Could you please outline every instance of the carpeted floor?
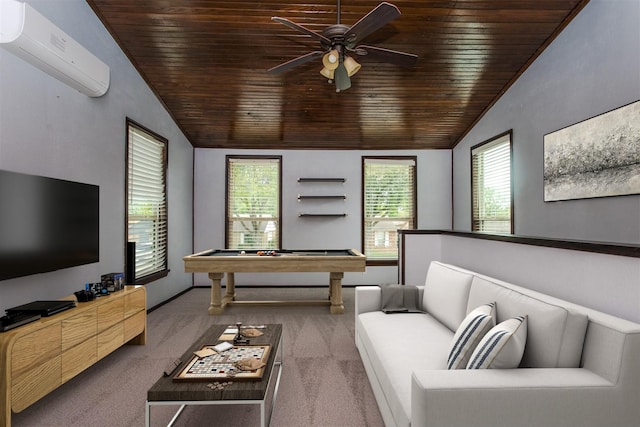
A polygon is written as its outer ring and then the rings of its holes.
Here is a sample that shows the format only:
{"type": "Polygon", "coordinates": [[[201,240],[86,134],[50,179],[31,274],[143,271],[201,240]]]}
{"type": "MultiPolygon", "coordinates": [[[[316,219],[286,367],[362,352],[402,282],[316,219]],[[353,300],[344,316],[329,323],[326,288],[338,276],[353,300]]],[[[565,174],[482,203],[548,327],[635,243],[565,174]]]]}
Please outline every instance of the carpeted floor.
{"type": "MultiPolygon", "coordinates": [[[[346,313],[342,315],[330,315],[328,307],[266,307],[238,306],[228,307],[222,316],[207,315],[210,289],[197,287],[148,314],[147,345],[122,347],[21,413],[12,415],[14,427],[39,426],[109,426],[143,426],[146,393],[170,362],[181,355],[209,326],[216,323],[233,324],[238,321],[244,324],[283,323],[284,365],[277,401],[271,422],[272,427],[296,426],[349,427],[366,426],[384,426],[354,341],[354,288],[347,288],[343,290],[346,313]]],[[[188,406],[174,425],[179,426],[248,426],[259,425],[258,406],[188,406]]],[[[236,296],[240,300],[320,299],[326,297],[327,288],[238,288],[236,296]]],[[[157,406],[151,409],[151,426],[167,425],[178,406],[157,406]]]]}

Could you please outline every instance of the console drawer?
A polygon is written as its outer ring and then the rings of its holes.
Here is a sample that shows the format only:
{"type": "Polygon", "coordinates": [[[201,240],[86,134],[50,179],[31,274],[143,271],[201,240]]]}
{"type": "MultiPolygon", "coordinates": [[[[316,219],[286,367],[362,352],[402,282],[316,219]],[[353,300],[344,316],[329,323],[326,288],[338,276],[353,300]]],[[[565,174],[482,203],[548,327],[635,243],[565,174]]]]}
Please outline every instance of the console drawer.
{"type": "Polygon", "coordinates": [[[134,315],[124,320],[124,341],[127,342],[138,335],[145,331],[146,327],[146,314],[143,310],[134,315]]]}
{"type": "Polygon", "coordinates": [[[94,335],[80,344],[62,353],[61,368],[61,381],[64,383],[95,363],[97,360],[97,337],[94,335]]]}
{"type": "Polygon", "coordinates": [[[128,317],[138,312],[146,309],[146,293],[138,289],[129,293],[124,297],[125,301],[125,317],[128,317]]]}
{"type": "Polygon", "coordinates": [[[15,382],[22,375],[52,358],[59,355],[61,351],[61,324],[58,322],[46,327],[42,328],[18,338],[13,346],[12,355],[12,377],[15,382]]]}
{"type": "Polygon", "coordinates": [[[60,354],[43,362],[32,368],[22,375],[13,379],[11,391],[12,406],[13,412],[20,412],[41,398],[57,388],[61,383],[61,359],[60,354]]]}
{"type": "Polygon", "coordinates": [[[101,359],[124,344],[124,323],[120,321],[120,323],[100,333],[97,338],[97,353],[98,359],[101,359]]]}
{"type": "Polygon", "coordinates": [[[62,350],[63,352],[79,344],[96,335],[97,331],[97,310],[95,308],[85,311],[80,314],[67,318],[62,321],[62,350]]]}
{"type": "MultiPolygon", "coordinates": [[[[123,321],[124,317],[124,298],[118,298],[113,300],[112,300],[98,306],[97,316],[98,328],[99,333],[123,321]]],[[[109,297],[100,297],[103,298],[111,298],[109,297]]]]}

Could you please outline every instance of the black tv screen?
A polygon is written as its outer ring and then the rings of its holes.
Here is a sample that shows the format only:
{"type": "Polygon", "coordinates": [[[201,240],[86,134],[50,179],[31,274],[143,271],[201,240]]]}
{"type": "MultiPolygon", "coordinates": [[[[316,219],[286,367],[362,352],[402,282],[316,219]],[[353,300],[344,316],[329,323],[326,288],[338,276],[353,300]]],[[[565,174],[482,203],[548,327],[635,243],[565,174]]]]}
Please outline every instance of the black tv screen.
{"type": "Polygon", "coordinates": [[[0,280],[52,271],[99,261],[99,186],[0,170],[0,280]]]}

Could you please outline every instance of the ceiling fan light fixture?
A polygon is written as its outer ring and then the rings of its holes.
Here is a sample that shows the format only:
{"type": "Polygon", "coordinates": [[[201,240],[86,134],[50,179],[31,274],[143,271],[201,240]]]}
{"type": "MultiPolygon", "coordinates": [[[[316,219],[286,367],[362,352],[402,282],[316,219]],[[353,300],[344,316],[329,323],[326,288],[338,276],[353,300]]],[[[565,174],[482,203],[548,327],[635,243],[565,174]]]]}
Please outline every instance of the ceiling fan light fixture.
{"type": "Polygon", "coordinates": [[[334,70],[338,67],[339,63],[339,57],[340,59],[339,53],[337,50],[333,49],[324,55],[322,60],[324,67],[330,70],[334,70]]]}
{"type": "Polygon", "coordinates": [[[350,77],[357,73],[360,70],[361,66],[359,63],[349,56],[345,56],[343,63],[347,71],[348,76],[350,77]]]}
{"type": "Polygon", "coordinates": [[[336,92],[340,92],[350,88],[351,86],[351,80],[345,67],[342,62],[335,72],[335,80],[334,78],[336,88],[336,92]]]}
{"type": "Polygon", "coordinates": [[[386,2],[382,2],[376,7],[350,27],[341,23],[340,14],[340,0],[337,0],[337,23],[324,28],[321,34],[284,18],[274,17],[272,19],[319,41],[322,49],[292,59],[268,70],[270,74],[281,73],[295,66],[304,64],[322,55],[323,68],[320,72],[330,83],[334,82],[338,93],[351,87],[351,76],[355,75],[360,69],[361,65],[345,53],[351,52],[357,55],[369,55],[374,59],[402,66],[414,66],[417,59],[417,55],[371,46],[362,45],[358,46],[359,42],[373,32],[381,28],[400,15],[399,9],[393,4],[386,2]]]}
{"type": "Polygon", "coordinates": [[[326,67],[324,67],[320,72],[320,74],[329,80],[330,82],[333,81],[335,72],[333,69],[329,69],[326,67]]]}

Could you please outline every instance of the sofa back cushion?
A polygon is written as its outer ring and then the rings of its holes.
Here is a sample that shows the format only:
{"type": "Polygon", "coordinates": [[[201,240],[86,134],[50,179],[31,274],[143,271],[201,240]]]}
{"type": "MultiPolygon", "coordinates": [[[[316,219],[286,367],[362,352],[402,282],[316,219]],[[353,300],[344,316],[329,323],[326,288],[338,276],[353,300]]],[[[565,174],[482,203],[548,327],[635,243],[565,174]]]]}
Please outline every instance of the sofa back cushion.
{"type": "Polygon", "coordinates": [[[473,279],[469,295],[468,307],[469,311],[486,301],[495,301],[497,308],[497,322],[518,316],[528,316],[528,328],[527,339],[524,353],[520,366],[525,367],[548,368],[565,367],[579,367],[587,324],[587,319],[586,315],[572,311],[560,305],[549,302],[555,300],[550,297],[545,302],[546,296],[489,277],[477,275],[473,279]]]}
{"type": "MultiPolygon", "coordinates": [[[[452,331],[456,331],[467,314],[467,304],[473,273],[450,265],[444,264],[436,261],[432,261],[427,274],[423,296],[423,309],[433,316],[452,331]]],[[[494,301],[488,300],[480,303],[470,309],[471,310],[479,306],[494,301]]]]}

